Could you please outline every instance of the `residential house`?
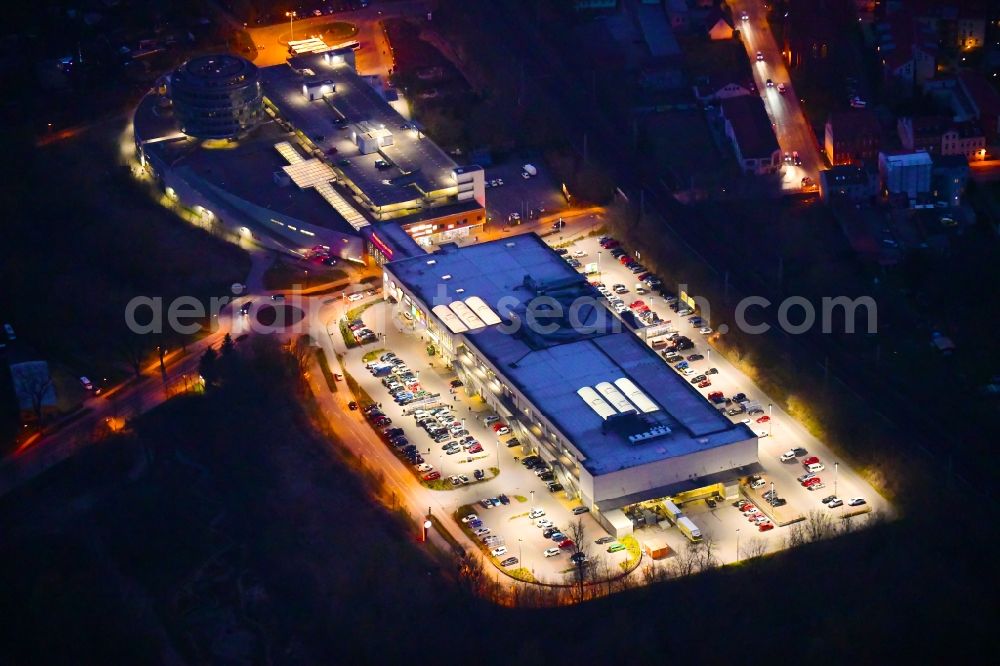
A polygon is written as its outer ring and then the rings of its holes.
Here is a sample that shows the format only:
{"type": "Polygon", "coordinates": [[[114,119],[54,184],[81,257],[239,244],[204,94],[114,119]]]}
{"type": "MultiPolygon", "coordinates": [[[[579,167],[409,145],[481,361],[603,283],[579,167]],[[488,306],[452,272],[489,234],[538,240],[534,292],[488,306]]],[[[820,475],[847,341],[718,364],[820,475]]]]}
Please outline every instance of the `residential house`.
{"type": "Polygon", "coordinates": [[[932,191],[936,201],[945,203],[950,207],[957,207],[962,205],[970,173],[968,162],[963,155],[934,156],[932,167],[932,191]]]}
{"type": "Polygon", "coordinates": [[[894,16],[878,26],[878,49],[886,79],[898,83],[904,93],[912,93],[915,86],[920,86],[935,75],[938,51],[936,34],[907,14],[894,16]]]}
{"type": "Polygon", "coordinates": [[[951,111],[953,121],[959,123],[977,120],[983,132],[987,146],[996,146],[1000,135],[1000,95],[984,75],[973,71],[962,71],[954,76],[942,77],[927,81],[923,87],[925,92],[951,111]]]}
{"type": "Polygon", "coordinates": [[[987,3],[983,0],[909,0],[906,4],[906,9],[919,22],[938,35],[939,43],[948,47],[957,48],[964,51],[982,47],[985,41],[988,10],[987,3]]]}
{"type": "Polygon", "coordinates": [[[827,157],[832,165],[849,164],[858,161],[876,161],[881,144],[881,130],[876,116],[873,111],[866,109],[852,109],[847,111],[831,113],[826,123],[824,147],[827,157]]]}
{"type": "Polygon", "coordinates": [[[728,40],[733,38],[734,34],[734,27],[732,18],[728,11],[728,5],[722,5],[727,8],[724,10],[714,6],[707,14],[703,22],[704,28],[711,40],[728,40]]]}
{"type": "Polygon", "coordinates": [[[721,100],[720,113],[724,121],[726,136],[730,139],[738,160],[744,172],[759,175],[774,173],[779,169],[782,163],[781,152],[770,120],[760,97],[751,95],[733,97],[721,100]]]}
{"type": "Polygon", "coordinates": [[[792,9],[784,20],[783,39],[780,45],[782,54],[790,67],[795,68],[807,61],[823,60],[828,57],[830,45],[842,38],[838,33],[838,26],[854,19],[853,8],[844,2],[816,1],[795,2],[792,9]]]}
{"type": "Polygon", "coordinates": [[[841,202],[847,202],[854,203],[868,201],[877,195],[879,190],[879,174],[874,162],[866,162],[861,164],[835,166],[830,169],[821,171],[819,188],[821,199],[826,204],[841,202]]]}
{"type": "Polygon", "coordinates": [[[666,12],[672,29],[676,32],[686,32],[690,29],[691,17],[691,13],[686,0],[666,0],[666,12]]]}
{"type": "Polygon", "coordinates": [[[975,117],[979,122],[985,134],[987,145],[994,146],[1000,144],[1000,94],[983,73],[972,71],[962,71],[957,75],[961,85],[967,96],[971,99],[975,112],[975,117]]]}
{"type": "Polygon", "coordinates": [[[942,116],[922,116],[920,117],[901,117],[897,122],[897,129],[903,148],[910,151],[923,150],[933,155],[963,155],[970,161],[985,158],[986,137],[976,121],[954,122],[949,118],[942,116]]]}
{"type": "Polygon", "coordinates": [[[694,95],[699,102],[706,103],[716,102],[723,99],[749,95],[754,91],[755,87],[751,81],[739,82],[735,79],[710,76],[699,80],[694,87],[694,95]]]}
{"type": "Polygon", "coordinates": [[[889,153],[879,152],[879,171],[883,185],[889,195],[899,195],[912,207],[916,205],[917,201],[928,197],[932,191],[931,181],[932,169],[932,160],[928,153],[921,151],[911,152],[889,153]]]}

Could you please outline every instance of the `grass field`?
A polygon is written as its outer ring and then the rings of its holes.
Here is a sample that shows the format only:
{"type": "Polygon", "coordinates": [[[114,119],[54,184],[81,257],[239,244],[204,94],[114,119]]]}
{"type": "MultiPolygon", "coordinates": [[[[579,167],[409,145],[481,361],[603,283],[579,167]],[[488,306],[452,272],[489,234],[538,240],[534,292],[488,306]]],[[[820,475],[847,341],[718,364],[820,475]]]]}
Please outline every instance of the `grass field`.
{"type": "Polygon", "coordinates": [[[292,260],[280,259],[270,266],[263,276],[264,287],[269,290],[280,290],[308,288],[347,279],[347,274],[344,270],[312,264],[307,265],[301,262],[293,262],[292,260]]]}

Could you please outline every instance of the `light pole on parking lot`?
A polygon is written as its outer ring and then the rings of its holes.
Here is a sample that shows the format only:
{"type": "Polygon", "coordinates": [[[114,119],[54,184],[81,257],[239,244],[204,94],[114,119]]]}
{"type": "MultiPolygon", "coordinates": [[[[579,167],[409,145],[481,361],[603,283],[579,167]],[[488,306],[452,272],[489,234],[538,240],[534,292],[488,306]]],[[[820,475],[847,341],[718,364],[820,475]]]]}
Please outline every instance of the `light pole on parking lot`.
{"type": "Polygon", "coordinates": [[[293,41],[293,22],[295,17],[297,17],[297,13],[294,11],[287,11],[285,15],[289,18],[290,24],[290,28],[289,41],[293,41]]]}
{"type": "Polygon", "coordinates": [[[535,492],[534,490],[530,490],[530,505],[531,509],[534,509],[534,496],[535,492]]]}
{"type": "Polygon", "coordinates": [[[597,251],[596,255],[597,259],[597,263],[598,273],[599,280],[603,280],[603,276],[601,270],[601,257],[602,251],[597,251]]]}
{"type": "Polygon", "coordinates": [[[519,545],[519,554],[518,561],[519,563],[523,563],[522,554],[522,544],[523,540],[520,536],[518,539],[519,545]]]}
{"type": "Polygon", "coordinates": [[[739,551],[740,533],[740,528],[736,528],[736,562],[738,563],[740,559],[739,551]]]}
{"type": "Polygon", "coordinates": [[[500,442],[499,437],[496,441],[496,450],[497,462],[498,472],[499,472],[501,464],[500,463],[500,442]]]}
{"type": "Polygon", "coordinates": [[[768,422],[768,434],[770,438],[771,432],[773,417],[773,403],[769,403],[768,412],[769,419],[768,422]]]}
{"type": "Polygon", "coordinates": [[[839,473],[839,462],[834,462],[835,470],[834,493],[835,496],[837,496],[837,492],[839,473]]]}

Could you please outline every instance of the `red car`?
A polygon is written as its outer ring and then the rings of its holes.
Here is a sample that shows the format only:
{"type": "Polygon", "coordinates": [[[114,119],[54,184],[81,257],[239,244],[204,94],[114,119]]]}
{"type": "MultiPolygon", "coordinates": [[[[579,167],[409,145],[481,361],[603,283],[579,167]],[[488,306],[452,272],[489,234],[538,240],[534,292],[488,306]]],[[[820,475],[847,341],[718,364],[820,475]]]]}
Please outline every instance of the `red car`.
{"type": "Polygon", "coordinates": [[[483,451],[483,447],[480,443],[476,443],[468,449],[469,454],[470,453],[478,453],[483,451]]]}
{"type": "Polygon", "coordinates": [[[716,391],[709,393],[707,396],[708,399],[711,400],[724,397],[723,396],[723,392],[721,391],[716,391]]]}
{"type": "Polygon", "coordinates": [[[629,307],[633,309],[635,309],[641,307],[645,305],[644,301],[640,300],[635,301],[631,303],[629,307]]]}
{"type": "Polygon", "coordinates": [[[423,480],[428,481],[436,480],[441,478],[441,474],[437,471],[433,471],[422,476],[423,480]]]}
{"type": "Polygon", "coordinates": [[[802,486],[807,488],[814,485],[821,483],[821,479],[818,477],[812,477],[802,482],[802,486]]]}
{"type": "Polygon", "coordinates": [[[710,386],[711,386],[711,380],[707,379],[696,385],[700,388],[706,388],[710,386]]]}
{"type": "Polygon", "coordinates": [[[632,258],[627,255],[623,255],[619,260],[621,264],[626,265],[635,261],[632,258]]]}
{"type": "Polygon", "coordinates": [[[813,456],[803,460],[802,463],[807,466],[809,465],[816,464],[820,463],[820,458],[813,456]]]}
{"type": "Polygon", "coordinates": [[[559,548],[564,549],[569,549],[574,547],[574,542],[570,539],[566,539],[559,543],[559,548]]]}
{"type": "Polygon", "coordinates": [[[774,524],[769,522],[759,524],[758,528],[760,532],[768,531],[774,529],[774,524]]]}
{"type": "Polygon", "coordinates": [[[507,426],[502,422],[498,421],[498,422],[494,423],[492,427],[493,431],[496,432],[505,427],[507,426]]]}

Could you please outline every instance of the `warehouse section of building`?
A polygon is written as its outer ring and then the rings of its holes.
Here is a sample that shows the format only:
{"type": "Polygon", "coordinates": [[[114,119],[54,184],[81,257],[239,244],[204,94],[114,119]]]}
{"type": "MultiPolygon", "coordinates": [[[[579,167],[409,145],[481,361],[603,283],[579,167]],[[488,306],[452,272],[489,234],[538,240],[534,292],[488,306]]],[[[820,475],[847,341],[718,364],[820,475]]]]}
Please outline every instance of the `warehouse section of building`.
{"type": "Polygon", "coordinates": [[[735,491],[738,480],[757,464],[757,436],[747,425],[731,423],[605,307],[589,283],[534,234],[460,248],[450,243],[431,254],[395,261],[384,266],[384,291],[409,312],[461,377],[468,391],[478,394],[508,421],[526,452],[535,452],[551,463],[559,481],[594,511],[597,518],[620,533],[624,507],[651,499],[708,488],[706,494],[735,491]]]}

